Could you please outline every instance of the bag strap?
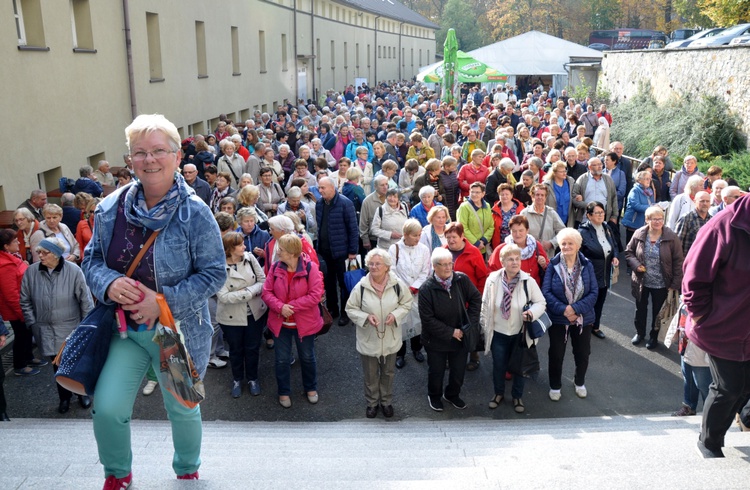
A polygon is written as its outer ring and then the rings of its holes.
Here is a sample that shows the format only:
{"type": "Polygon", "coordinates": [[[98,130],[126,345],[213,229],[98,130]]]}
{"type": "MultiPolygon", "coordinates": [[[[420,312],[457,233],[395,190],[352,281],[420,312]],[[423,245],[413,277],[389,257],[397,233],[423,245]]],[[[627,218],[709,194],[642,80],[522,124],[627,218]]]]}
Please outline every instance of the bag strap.
{"type": "Polygon", "coordinates": [[[157,236],[161,230],[153,232],[148,238],[141,248],[139,252],[136,256],[134,260],[129,267],[126,273],[126,277],[131,277],[135,270],[138,265],[145,254],[154,242],[157,236]]]}
{"type": "Polygon", "coordinates": [[[397,242],[396,245],[396,261],[395,265],[397,266],[399,261],[399,252],[400,248],[397,242]]]}

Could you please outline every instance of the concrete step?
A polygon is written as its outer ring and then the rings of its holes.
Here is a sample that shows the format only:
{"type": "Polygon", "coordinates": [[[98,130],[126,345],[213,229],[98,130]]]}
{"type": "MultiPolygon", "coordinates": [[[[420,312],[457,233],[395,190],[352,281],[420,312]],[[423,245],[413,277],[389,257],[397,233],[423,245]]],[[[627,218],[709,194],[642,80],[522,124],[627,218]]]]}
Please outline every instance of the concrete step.
{"type": "MultiPolygon", "coordinates": [[[[157,488],[228,489],[293,487],[298,488],[468,488],[577,488],[585,487],[662,489],[746,488],[750,469],[750,438],[733,427],[727,435],[725,460],[702,460],[694,448],[700,426],[699,417],[623,416],[590,418],[502,421],[482,419],[439,421],[349,421],[338,423],[204,422],[201,482],[177,482],[171,469],[172,446],[169,422],[132,420],[135,490],[157,488]]],[[[5,448],[0,476],[0,489],[73,489],[100,488],[103,481],[91,421],[16,419],[0,425],[0,447],[5,448]]]]}

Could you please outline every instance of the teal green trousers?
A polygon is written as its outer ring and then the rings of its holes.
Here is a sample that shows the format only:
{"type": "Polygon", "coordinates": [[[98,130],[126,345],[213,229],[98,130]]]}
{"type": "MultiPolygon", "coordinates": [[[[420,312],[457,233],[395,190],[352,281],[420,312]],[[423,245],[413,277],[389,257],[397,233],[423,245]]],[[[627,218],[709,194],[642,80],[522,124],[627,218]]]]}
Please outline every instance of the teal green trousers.
{"type": "MultiPolygon", "coordinates": [[[[113,336],[107,360],[98,380],[95,393],[92,415],[100,460],[104,467],[105,477],[113,475],[117,478],[126,477],[132,470],[131,430],[130,423],[134,403],[147,370],[152,367],[157,374],[160,370],[159,347],[153,340],[155,331],[134,332],[129,330],[127,339],[121,339],[118,333],[113,336]]],[[[164,383],[159,383],[171,426],[174,449],[173,468],[177,476],[193,473],[199,469],[202,432],[201,414],[199,406],[189,409],[180,404],[164,387],[164,383]]]]}

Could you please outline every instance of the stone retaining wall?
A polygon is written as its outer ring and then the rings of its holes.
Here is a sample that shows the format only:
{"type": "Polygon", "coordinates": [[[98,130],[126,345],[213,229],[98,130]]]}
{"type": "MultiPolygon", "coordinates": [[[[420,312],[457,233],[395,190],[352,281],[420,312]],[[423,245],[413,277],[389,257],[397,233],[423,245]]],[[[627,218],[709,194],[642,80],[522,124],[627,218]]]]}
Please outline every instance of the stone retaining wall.
{"type": "MultiPolygon", "coordinates": [[[[637,93],[640,81],[644,81],[650,84],[653,95],[659,104],[666,103],[675,96],[681,97],[685,94],[698,94],[719,96],[727,102],[731,110],[743,120],[742,131],[746,136],[750,135],[750,45],[728,47],[670,49],[654,50],[605,52],[602,62],[602,70],[598,81],[599,85],[610,93],[612,102],[623,102],[637,93]]],[[[747,145],[750,149],[750,137],[747,145]]]]}

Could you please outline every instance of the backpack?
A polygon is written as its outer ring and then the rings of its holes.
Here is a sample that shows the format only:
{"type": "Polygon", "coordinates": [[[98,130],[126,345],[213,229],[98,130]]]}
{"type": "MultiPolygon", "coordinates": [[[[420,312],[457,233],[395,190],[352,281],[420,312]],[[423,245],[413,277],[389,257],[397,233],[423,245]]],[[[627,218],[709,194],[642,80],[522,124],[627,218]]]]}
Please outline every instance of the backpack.
{"type": "Polygon", "coordinates": [[[75,180],[65,177],[61,177],[59,180],[59,189],[61,193],[72,192],[73,188],[75,184],[75,180]]]}

